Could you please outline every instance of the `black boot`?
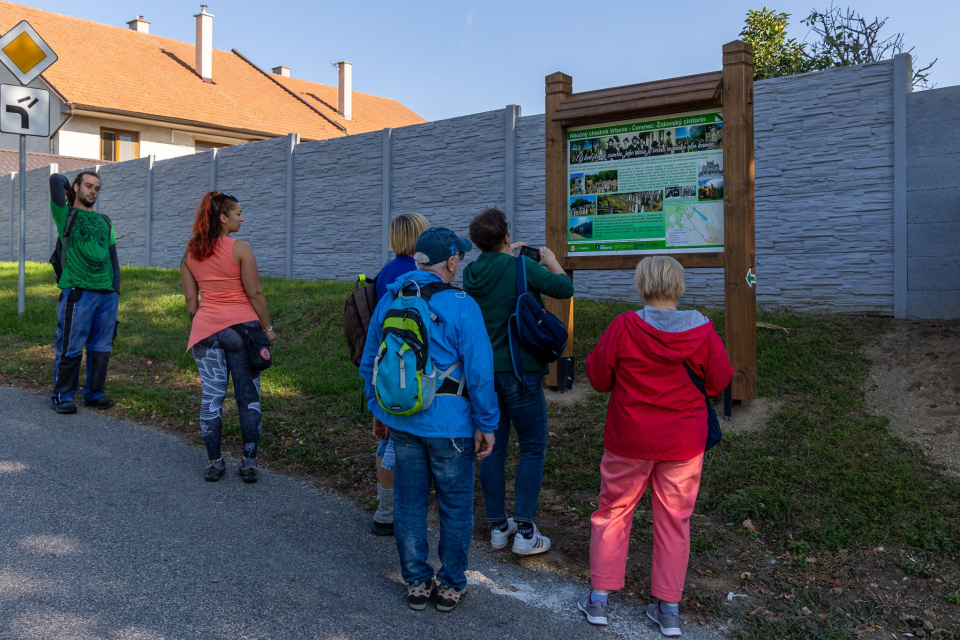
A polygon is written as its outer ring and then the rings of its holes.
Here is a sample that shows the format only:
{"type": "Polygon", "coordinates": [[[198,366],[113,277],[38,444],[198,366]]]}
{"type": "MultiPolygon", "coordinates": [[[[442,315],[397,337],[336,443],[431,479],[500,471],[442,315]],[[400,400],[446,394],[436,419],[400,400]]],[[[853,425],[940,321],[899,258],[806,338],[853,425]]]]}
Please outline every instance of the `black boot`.
{"type": "MultiPolygon", "coordinates": [[[[104,389],[108,364],[111,352],[100,352],[87,350],[88,368],[88,374],[85,386],[86,394],[102,393],[104,389]]],[[[104,395],[96,400],[90,401],[85,401],[85,406],[101,409],[106,409],[114,405],[114,401],[104,395]]]]}
{"type": "Polygon", "coordinates": [[[78,386],[82,356],[70,357],[61,356],[58,364],[55,385],[52,397],[53,408],[57,413],[68,414],[77,413],[77,408],[73,401],[61,401],[61,395],[76,394],[78,386]]]}

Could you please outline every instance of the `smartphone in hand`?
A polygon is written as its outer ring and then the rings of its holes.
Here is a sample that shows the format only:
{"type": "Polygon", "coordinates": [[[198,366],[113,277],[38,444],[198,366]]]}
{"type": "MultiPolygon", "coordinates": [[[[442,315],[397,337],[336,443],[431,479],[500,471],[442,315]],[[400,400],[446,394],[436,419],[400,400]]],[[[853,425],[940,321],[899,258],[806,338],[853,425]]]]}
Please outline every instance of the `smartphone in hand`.
{"type": "Polygon", "coordinates": [[[520,255],[525,256],[539,263],[541,258],[539,250],[533,247],[525,246],[520,248],[520,255]]]}

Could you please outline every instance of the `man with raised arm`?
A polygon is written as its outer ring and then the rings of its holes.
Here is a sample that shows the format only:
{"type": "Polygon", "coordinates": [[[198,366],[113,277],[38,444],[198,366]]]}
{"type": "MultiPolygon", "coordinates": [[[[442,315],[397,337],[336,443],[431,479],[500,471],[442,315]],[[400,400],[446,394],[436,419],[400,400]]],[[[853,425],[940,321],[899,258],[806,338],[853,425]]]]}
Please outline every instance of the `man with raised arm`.
{"type": "Polygon", "coordinates": [[[104,391],[108,363],[116,328],[120,286],[120,272],[115,233],[109,218],[93,210],[101,187],[100,177],[92,171],[82,171],[71,183],[62,173],[50,176],[51,212],[62,248],[52,261],[63,270],[57,275],[60,292],[57,307],[57,327],[55,338],[54,386],[51,395],[53,409],[59,414],[72,414],[78,412],[74,400],[78,389],[82,354],[86,346],[86,373],[82,396],[86,406],[105,410],[115,403],[104,391]]]}

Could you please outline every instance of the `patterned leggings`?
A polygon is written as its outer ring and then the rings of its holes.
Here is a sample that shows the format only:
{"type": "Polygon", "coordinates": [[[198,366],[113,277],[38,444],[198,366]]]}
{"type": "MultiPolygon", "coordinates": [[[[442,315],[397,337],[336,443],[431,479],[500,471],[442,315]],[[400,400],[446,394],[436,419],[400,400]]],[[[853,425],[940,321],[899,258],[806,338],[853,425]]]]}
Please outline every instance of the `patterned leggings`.
{"type": "MultiPolygon", "coordinates": [[[[261,429],[260,386],[260,372],[250,369],[246,356],[243,339],[236,331],[229,327],[200,341],[193,346],[192,353],[197,364],[202,385],[202,399],[200,413],[200,426],[209,459],[214,460],[221,458],[222,419],[221,412],[227,391],[228,375],[232,375],[236,402],[238,406],[245,458],[256,458],[261,429]]],[[[259,326],[259,321],[244,323],[251,326],[259,326]]]]}

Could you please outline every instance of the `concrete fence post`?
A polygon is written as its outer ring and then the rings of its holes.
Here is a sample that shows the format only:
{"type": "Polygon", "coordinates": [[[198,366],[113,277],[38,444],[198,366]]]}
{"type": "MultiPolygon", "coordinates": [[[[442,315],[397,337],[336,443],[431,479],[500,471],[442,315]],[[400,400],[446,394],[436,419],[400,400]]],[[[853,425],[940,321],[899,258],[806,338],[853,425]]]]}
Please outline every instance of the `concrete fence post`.
{"type": "Polygon", "coordinates": [[[154,213],[153,194],[153,176],[155,160],[155,155],[149,155],[148,160],[146,196],[145,247],[145,262],[148,267],[153,266],[152,257],[152,246],[153,242],[152,235],[153,217],[154,213]]]}
{"type": "Polygon", "coordinates": [[[894,57],[893,113],[894,117],[894,206],[893,217],[894,263],[894,318],[903,319],[909,317],[908,298],[908,230],[907,205],[907,95],[912,89],[912,63],[910,54],[899,54],[894,57]]]}
{"type": "Polygon", "coordinates": [[[9,213],[9,261],[13,261],[15,256],[14,249],[15,236],[14,221],[14,212],[16,209],[16,192],[17,194],[16,184],[17,172],[10,173],[10,190],[9,213]]]}
{"type": "Polygon", "coordinates": [[[381,224],[381,265],[387,261],[389,254],[389,227],[391,219],[391,205],[392,189],[391,180],[392,158],[392,129],[387,127],[383,130],[382,173],[382,201],[381,224]]]}
{"type": "Polygon", "coordinates": [[[209,152],[211,153],[210,164],[210,186],[209,190],[213,191],[217,189],[217,163],[218,149],[214,148],[209,152]]]}
{"type": "MultiPolygon", "coordinates": [[[[58,235],[54,224],[52,215],[48,215],[48,244],[47,253],[52,254],[55,247],[57,235],[58,235]]],[[[59,172],[59,163],[51,163],[49,166],[49,175],[51,176],[59,172]]]]}
{"type": "Polygon", "coordinates": [[[289,133],[287,137],[286,189],[286,212],[286,254],[285,275],[286,279],[293,279],[294,252],[293,248],[294,216],[295,195],[294,190],[294,154],[296,146],[300,140],[300,135],[296,133],[289,133]]]}
{"type": "Polygon", "coordinates": [[[511,238],[522,238],[517,229],[516,208],[516,173],[517,169],[516,162],[516,133],[517,121],[520,116],[520,105],[508,105],[505,109],[505,135],[504,139],[505,149],[505,192],[504,211],[511,230],[511,238]]]}

